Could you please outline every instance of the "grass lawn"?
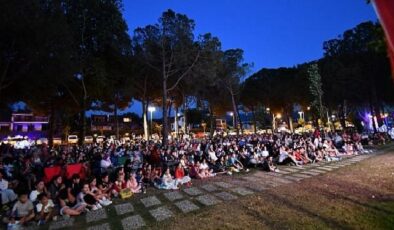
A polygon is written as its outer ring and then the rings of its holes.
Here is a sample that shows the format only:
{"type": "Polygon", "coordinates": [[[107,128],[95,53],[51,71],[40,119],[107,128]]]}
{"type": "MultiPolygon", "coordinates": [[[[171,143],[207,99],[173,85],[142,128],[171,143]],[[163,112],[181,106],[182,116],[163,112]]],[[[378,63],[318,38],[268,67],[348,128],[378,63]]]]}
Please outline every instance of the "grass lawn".
{"type": "Polygon", "coordinates": [[[204,211],[186,215],[180,215],[168,221],[148,226],[154,229],[277,229],[394,229],[394,151],[390,150],[384,154],[376,156],[364,161],[292,184],[284,185],[229,203],[224,203],[204,211]]]}

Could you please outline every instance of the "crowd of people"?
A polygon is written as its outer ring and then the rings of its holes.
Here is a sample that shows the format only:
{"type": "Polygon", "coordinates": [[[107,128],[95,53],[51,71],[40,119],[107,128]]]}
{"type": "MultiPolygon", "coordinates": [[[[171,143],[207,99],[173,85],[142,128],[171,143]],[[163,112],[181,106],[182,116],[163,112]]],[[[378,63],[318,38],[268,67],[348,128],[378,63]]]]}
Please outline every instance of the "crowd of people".
{"type": "Polygon", "coordinates": [[[146,193],[148,188],[175,190],[180,188],[192,186],[192,179],[202,180],[223,174],[229,176],[235,173],[246,172],[253,168],[262,170],[275,172],[279,170],[277,165],[293,165],[299,167],[321,161],[337,161],[346,155],[360,154],[370,152],[363,148],[361,135],[354,133],[328,133],[322,134],[317,131],[309,134],[288,134],[284,133],[231,136],[217,136],[213,138],[191,139],[186,138],[169,141],[168,145],[162,146],[159,141],[146,141],[142,139],[135,139],[123,144],[112,142],[105,142],[98,144],[58,146],[51,149],[45,145],[32,147],[28,149],[15,149],[9,145],[0,145],[0,191],[3,222],[9,226],[22,225],[35,222],[40,225],[62,216],[66,218],[99,209],[112,204],[112,200],[121,197],[126,190],[129,194],[146,193]],[[78,172],[71,175],[64,171],[68,166],[76,164],[82,165],[78,172]],[[47,170],[56,167],[63,169],[55,175],[46,175],[47,170]]]}

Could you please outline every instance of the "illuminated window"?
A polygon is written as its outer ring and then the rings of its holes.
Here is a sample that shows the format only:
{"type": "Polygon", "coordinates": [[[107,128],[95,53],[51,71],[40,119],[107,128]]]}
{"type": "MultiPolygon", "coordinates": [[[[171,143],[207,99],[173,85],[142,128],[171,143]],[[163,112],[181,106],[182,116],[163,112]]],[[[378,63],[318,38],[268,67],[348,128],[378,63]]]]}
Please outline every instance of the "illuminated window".
{"type": "Polygon", "coordinates": [[[127,123],[131,122],[131,118],[127,117],[124,117],[123,120],[123,122],[127,123]]]}

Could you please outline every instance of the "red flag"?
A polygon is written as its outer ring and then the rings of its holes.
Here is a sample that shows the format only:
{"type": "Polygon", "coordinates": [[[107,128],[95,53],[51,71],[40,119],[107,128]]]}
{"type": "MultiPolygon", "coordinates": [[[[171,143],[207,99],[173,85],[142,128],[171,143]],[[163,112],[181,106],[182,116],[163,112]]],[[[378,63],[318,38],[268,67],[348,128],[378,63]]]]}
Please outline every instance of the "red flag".
{"type": "Polygon", "coordinates": [[[388,53],[390,57],[392,70],[392,76],[394,80],[394,0],[373,0],[373,3],[375,10],[382,25],[385,33],[388,46],[388,53]]]}

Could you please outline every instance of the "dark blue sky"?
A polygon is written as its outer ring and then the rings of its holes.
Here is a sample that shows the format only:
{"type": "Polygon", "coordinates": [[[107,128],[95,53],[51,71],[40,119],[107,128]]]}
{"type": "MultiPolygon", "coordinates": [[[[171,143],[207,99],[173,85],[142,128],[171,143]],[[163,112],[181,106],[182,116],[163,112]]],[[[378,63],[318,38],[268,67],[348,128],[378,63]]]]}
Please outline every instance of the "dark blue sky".
{"type": "MultiPolygon", "coordinates": [[[[264,67],[287,67],[320,58],[323,54],[322,46],[323,42],[336,37],[346,30],[351,28],[364,21],[377,19],[371,5],[367,5],[365,0],[124,0],[124,16],[128,24],[131,36],[135,28],[156,23],[162,12],[168,9],[172,9],[177,12],[186,14],[196,22],[196,34],[210,32],[221,39],[223,49],[238,48],[244,49],[245,54],[245,62],[254,63],[253,73],[264,67]]],[[[140,114],[141,110],[138,102],[130,109],[140,114]]]]}
{"type": "Polygon", "coordinates": [[[163,11],[170,9],[187,15],[196,22],[196,34],[210,32],[221,39],[223,49],[240,48],[245,51],[245,61],[254,63],[253,71],[257,71],[263,67],[272,67],[291,66],[322,57],[322,45],[323,41],[334,38],[345,30],[353,27],[361,22],[369,20],[377,20],[376,16],[371,5],[367,5],[365,0],[124,0],[124,16],[129,26],[130,34],[137,27],[155,23],[163,11]]]}

